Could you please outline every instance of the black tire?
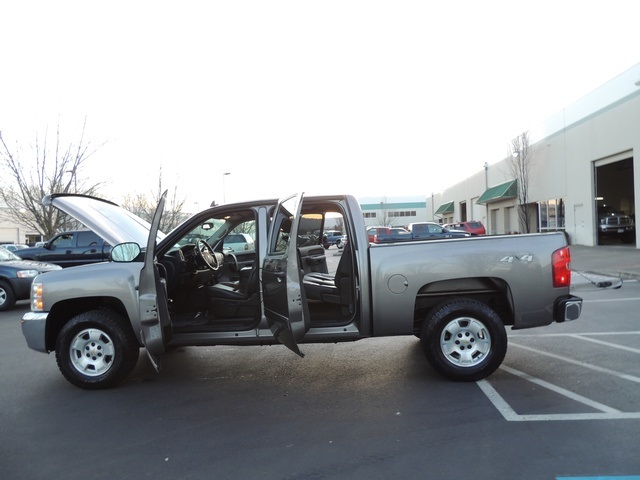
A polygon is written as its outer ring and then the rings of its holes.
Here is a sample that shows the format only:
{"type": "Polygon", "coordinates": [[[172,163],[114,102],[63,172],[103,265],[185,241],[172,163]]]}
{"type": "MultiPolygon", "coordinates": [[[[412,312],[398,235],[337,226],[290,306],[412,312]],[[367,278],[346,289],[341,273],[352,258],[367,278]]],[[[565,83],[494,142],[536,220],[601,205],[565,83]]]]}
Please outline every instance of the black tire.
{"type": "Polygon", "coordinates": [[[445,377],[455,381],[476,381],[491,375],[501,364],[507,352],[507,337],[504,324],[496,312],[484,303],[468,298],[447,300],[434,308],[427,317],[423,325],[421,337],[422,346],[427,359],[435,370],[445,377]]]}
{"type": "Polygon", "coordinates": [[[4,281],[0,281],[0,311],[4,311],[10,309],[15,305],[16,301],[16,297],[14,292],[12,288],[9,284],[4,281]]]}
{"type": "Polygon", "coordinates": [[[111,310],[96,310],[81,313],[65,324],[58,336],[56,343],[56,360],[59,368],[64,377],[75,386],[89,390],[105,389],[114,386],[124,379],[133,369],[137,363],[139,352],[139,344],[126,319],[111,310]]]}

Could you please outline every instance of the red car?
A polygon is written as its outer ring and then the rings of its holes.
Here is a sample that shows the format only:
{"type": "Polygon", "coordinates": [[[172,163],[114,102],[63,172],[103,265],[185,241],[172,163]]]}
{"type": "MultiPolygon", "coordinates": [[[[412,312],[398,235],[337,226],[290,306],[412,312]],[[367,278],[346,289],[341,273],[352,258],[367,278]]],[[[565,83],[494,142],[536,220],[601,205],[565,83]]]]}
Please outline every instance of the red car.
{"type": "Polygon", "coordinates": [[[466,221],[464,222],[459,222],[455,223],[445,224],[444,227],[450,230],[461,230],[469,232],[472,235],[485,235],[486,231],[484,225],[479,221],[466,221]]]}

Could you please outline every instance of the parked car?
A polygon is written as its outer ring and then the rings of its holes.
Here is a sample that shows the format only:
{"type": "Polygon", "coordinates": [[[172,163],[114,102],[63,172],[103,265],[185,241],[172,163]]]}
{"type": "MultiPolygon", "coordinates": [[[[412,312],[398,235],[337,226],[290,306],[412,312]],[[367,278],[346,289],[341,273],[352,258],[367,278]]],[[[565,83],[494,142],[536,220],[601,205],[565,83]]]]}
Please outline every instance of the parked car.
{"type": "Polygon", "coordinates": [[[255,250],[255,242],[252,236],[246,233],[230,233],[225,237],[223,245],[223,251],[226,253],[236,252],[247,251],[255,250]]]}
{"type": "Polygon", "coordinates": [[[468,237],[472,235],[466,231],[450,230],[434,222],[420,222],[418,223],[413,223],[409,225],[409,230],[403,228],[391,227],[373,227],[368,229],[367,233],[370,243],[378,244],[379,243],[390,243],[410,241],[428,240],[452,238],[468,237]]]}
{"type": "Polygon", "coordinates": [[[95,233],[90,230],[80,230],[59,233],[46,242],[40,247],[34,247],[16,250],[15,252],[21,259],[39,261],[52,263],[64,267],[68,267],[92,263],[104,262],[108,260],[111,246],[95,233]]]}
{"type": "Polygon", "coordinates": [[[599,239],[608,238],[617,238],[624,243],[634,243],[636,231],[634,221],[630,216],[610,206],[602,205],[598,207],[598,233],[599,239]]]}
{"type": "Polygon", "coordinates": [[[486,230],[482,222],[478,221],[466,221],[462,222],[459,222],[442,225],[449,230],[467,231],[472,235],[486,235],[486,230]]]}
{"type": "Polygon", "coordinates": [[[336,245],[340,240],[343,235],[341,231],[337,230],[325,230],[323,234],[323,245],[326,249],[333,245],[336,245]]]}
{"type": "Polygon", "coordinates": [[[17,250],[29,248],[29,246],[24,244],[3,244],[1,246],[12,252],[14,252],[17,250]]]}
{"type": "Polygon", "coordinates": [[[3,246],[0,246],[0,312],[13,307],[18,300],[24,300],[29,298],[33,279],[38,275],[49,271],[62,269],[61,267],[53,264],[23,260],[3,246]]]}
{"type": "Polygon", "coordinates": [[[348,241],[348,237],[347,235],[343,235],[338,241],[337,239],[336,245],[338,249],[343,249],[346,245],[348,241]]]}
{"type": "Polygon", "coordinates": [[[367,234],[369,243],[378,243],[378,239],[383,236],[391,236],[391,231],[390,227],[380,226],[367,227],[367,234]]]}

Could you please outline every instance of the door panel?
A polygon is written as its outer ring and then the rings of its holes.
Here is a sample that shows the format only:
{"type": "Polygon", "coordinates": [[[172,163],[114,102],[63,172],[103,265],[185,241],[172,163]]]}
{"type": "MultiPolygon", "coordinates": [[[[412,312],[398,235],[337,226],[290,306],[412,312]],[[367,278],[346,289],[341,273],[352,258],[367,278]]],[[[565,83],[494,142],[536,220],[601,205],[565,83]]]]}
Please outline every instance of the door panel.
{"type": "Polygon", "coordinates": [[[146,249],[144,266],[141,270],[139,288],[139,311],[141,322],[141,337],[150,360],[156,371],[160,371],[160,357],[164,350],[164,329],[172,324],[169,315],[165,280],[160,277],[155,256],[155,250],[157,234],[166,199],[166,190],[161,198],[152,222],[146,249]]]}
{"type": "Polygon", "coordinates": [[[274,213],[268,240],[268,250],[263,264],[262,275],[264,302],[264,312],[274,337],[297,354],[303,356],[297,344],[309,329],[309,315],[304,291],[301,287],[302,280],[297,255],[297,233],[303,194],[298,194],[281,201],[274,213]]]}

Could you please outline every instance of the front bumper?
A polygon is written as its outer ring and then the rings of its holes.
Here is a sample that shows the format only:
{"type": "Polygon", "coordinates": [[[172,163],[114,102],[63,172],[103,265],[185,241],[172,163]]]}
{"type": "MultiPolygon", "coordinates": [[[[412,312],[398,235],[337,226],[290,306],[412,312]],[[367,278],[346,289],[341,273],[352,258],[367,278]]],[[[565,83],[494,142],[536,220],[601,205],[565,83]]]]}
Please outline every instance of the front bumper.
{"type": "Polygon", "coordinates": [[[554,308],[554,320],[559,323],[576,319],[580,317],[583,299],[572,295],[568,295],[568,296],[557,299],[554,308]]]}
{"type": "Polygon", "coordinates": [[[40,312],[27,312],[22,318],[21,322],[22,332],[26,340],[28,347],[34,350],[46,353],[49,353],[46,347],[46,324],[48,313],[40,312]]]}

